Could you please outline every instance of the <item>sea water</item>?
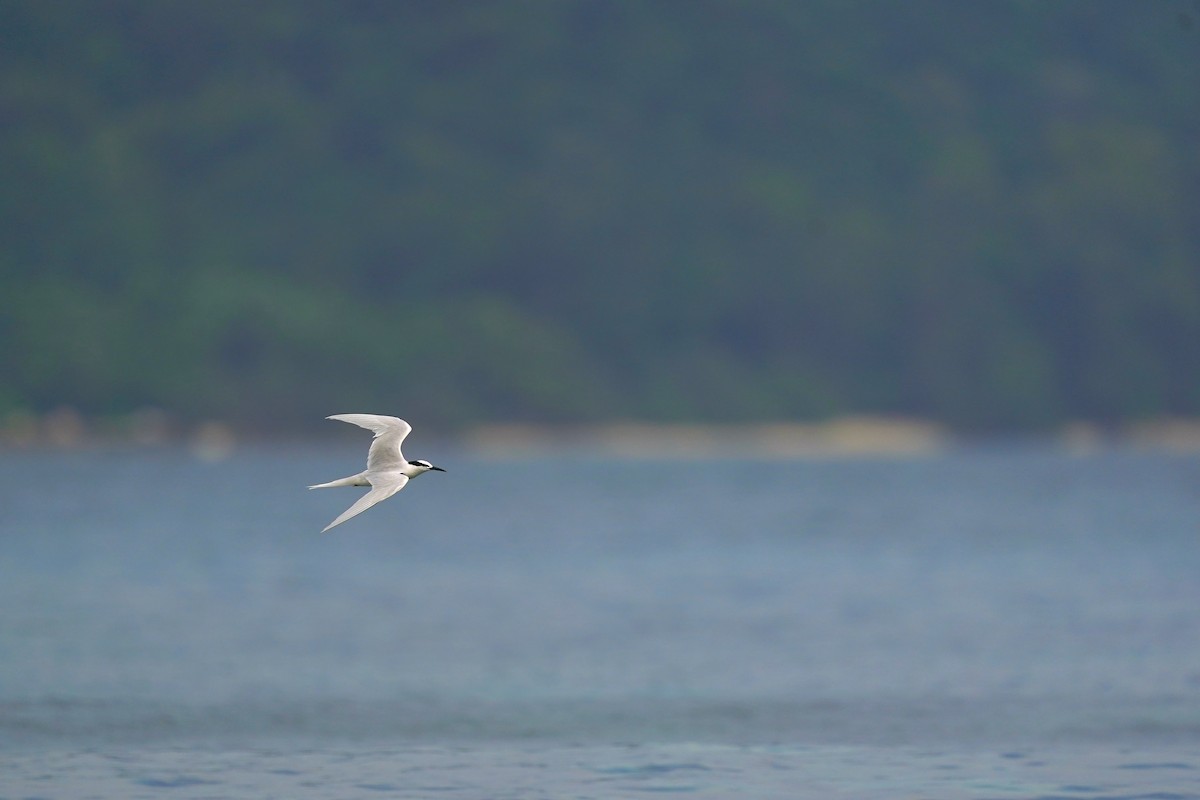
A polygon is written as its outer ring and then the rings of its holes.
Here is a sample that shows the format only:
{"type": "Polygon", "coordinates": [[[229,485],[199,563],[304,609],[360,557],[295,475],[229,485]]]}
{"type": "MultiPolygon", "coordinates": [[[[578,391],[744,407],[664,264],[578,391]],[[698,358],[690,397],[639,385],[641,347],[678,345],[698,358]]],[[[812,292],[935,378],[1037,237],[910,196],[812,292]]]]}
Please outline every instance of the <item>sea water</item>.
{"type": "Polygon", "coordinates": [[[507,462],[432,444],[420,454],[449,471],[424,476],[394,498],[324,535],[318,532],[361,492],[303,488],[360,469],[361,451],[325,447],[252,448],[212,463],[175,449],[0,453],[0,798],[594,798],[657,794],[797,798],[1200,798],[1200,456],[1115,449],[1081,455],[1034,447],[967,448],[922,458],[620,460],[568,452],[507,462]]]}

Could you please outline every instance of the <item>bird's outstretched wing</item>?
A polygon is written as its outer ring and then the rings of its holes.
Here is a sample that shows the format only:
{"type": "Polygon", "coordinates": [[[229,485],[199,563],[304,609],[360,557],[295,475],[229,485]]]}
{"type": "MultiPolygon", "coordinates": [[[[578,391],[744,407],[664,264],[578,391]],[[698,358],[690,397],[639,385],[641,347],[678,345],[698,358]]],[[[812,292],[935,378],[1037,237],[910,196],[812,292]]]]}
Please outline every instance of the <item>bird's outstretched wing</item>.
{"type": "Polygon", "coordinates": [[[408,477],[398,472],[390,472],[375,476],[371,476],[372,488],[332,522],[321,531],[323,533],[361,513],[376,504],[390,497],[402,489],[409,481],[408,477]]]}
{"type": "Polygon", "coordinates": [[[327,417],[327,419],[342,421],[373,431],[375,435],[370,447],[367,462],[367,472],[394,470],[402,467],[405,463],[401,449],[402,442],[411,431],[411,426],[405,421],[396,417],[368,414],[338,414],[327,417]]]}

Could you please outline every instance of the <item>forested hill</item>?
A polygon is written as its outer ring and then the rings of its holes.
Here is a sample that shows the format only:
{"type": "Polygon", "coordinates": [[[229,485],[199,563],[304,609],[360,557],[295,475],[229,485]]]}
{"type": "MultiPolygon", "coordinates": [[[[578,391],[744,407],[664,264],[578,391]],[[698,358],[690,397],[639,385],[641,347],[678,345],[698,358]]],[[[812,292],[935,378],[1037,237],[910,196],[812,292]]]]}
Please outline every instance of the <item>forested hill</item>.
{"type": "Polygon", "coordinates": [[[583,421],[611,418],[708,421],[812,419],[845,413],[907,414],[970,430],[1033,429],[1073,418],[1107,421],[1200,413],[1200,6],[1191,1],[829,2],[746,0],[516,0],[489,2],[0,0],[0,414],[68,406],[99,416],[158,406],[179,417],[292,427],[343,410],[397,413],[447,428],[486,420],[583,421]]]}

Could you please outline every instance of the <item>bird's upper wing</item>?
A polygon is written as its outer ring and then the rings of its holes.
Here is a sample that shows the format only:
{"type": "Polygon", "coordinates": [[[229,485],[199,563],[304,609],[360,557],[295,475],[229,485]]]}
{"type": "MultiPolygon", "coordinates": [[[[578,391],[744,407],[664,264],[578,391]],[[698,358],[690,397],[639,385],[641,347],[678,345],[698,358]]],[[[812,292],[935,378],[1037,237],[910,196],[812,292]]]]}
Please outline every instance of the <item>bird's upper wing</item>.
{"type": "Polygon", "coordinates": [[[367,463],[368,472],[389,470],[399,468],[405,464],[401,449],[401,443],[411,431],[411,426],[405,421],[396,417],[367,414],[338,414],[327,417],[327,419],[343,421],[374,431],[375,437],[370,446],[367,463]]]}
{"type": "Polygon", "coordinates": [[[397,471],[371,477],[372,485],[371,489],[321,531],[323,533],[357,515],[374,505],[390,497],[402,489],[410,479],[397,471]]]}

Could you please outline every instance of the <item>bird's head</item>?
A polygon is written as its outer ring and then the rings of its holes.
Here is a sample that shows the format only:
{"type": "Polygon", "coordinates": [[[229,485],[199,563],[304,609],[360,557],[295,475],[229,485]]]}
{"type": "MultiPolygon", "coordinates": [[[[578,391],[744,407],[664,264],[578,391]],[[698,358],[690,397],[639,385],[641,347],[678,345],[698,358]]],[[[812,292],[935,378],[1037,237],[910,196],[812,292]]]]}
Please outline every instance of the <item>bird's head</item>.
{"type": "Polygon", "coordinates": [[[438,471],[445,472],[444,469],[433,465],[429,462],[421,459],[411,460],[408,462],[410,466],[415,468],[418,470],[415,474],[421,474],[428,471],[438,471]]]}

